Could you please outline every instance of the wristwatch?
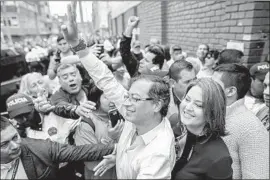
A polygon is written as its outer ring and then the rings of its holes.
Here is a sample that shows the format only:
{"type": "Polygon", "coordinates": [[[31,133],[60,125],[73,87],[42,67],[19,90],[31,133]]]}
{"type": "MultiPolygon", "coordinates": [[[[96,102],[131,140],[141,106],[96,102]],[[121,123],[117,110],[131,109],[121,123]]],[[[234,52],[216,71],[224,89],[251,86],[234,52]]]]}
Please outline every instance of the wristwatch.
{"type": "Polygon", "coordinates": [[[80,38],[79,43],[77,46],[73,47],[72,48],[72,49],[75,53],[79,51],[84,50],[87,46],[84,40],[82,38],[81,40],[80,38]]]}

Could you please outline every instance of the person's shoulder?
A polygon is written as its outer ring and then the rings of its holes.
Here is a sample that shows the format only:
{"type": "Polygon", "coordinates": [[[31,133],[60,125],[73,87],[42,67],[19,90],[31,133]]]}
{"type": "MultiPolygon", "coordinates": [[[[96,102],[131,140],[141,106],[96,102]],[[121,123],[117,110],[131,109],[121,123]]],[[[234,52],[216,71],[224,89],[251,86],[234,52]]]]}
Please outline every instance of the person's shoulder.
{"type": "Polygon", "coordinates": [[[50,146],[50,140],[35,139],[31,138],[22,138],[21,144],[26,147],[32,151],[32,150],[37,151],[44,150],[44,147],[47,147],[47,149],[49,144],[50,146]]]}
{"type": "Polygon", "coordinates": [[[223,140],[219,137],[216,138],[211,140],[206,142],[206,143],[198,145],[203,147],[200,151],[204,157],[211,160],[212,161],[217,161],[224,158],[229,157],[230,157],[230,154],[228,148],[223,140]]]}
{"type": "Polygon", "coordinates": [[[238,129],[242,129],[244,127],[248,128],[252,128],[253,126],[257,127],[261,123],[254,113],[248,109],[245,105],[242,105],[235,109],[235,110],[231,115],[227,116],[227,119],[230,119],[229,123],[232,124],[230,123],[237,125],[242,125],[240,126],[235,126],[233,127],[238,127],[238,129]]]}

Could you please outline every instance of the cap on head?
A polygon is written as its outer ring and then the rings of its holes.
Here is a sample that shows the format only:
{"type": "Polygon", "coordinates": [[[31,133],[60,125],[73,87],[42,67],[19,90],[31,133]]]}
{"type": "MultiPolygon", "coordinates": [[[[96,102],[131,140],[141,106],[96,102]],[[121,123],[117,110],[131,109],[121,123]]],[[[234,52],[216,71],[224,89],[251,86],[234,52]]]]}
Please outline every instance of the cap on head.
{"type": "Polygon", "coordinates": [[[7,108],[7,110],[9,114],[10,118],[13,118],[21,114],[27,113],[31,112],[34,108],[34,104],[31,98],[28,96],[24,94],[20,93],[16,94],[15,94],[8,98],[6,102],[7,108]]]}
{"type": "Polygon", "coordinates": [[[250,72],[251,76],[255,77],[260,80],[263,81],[268,71],[269,73],[269,63],[267,62],[263,62],[255,64],[250,68],[250,72]]]}

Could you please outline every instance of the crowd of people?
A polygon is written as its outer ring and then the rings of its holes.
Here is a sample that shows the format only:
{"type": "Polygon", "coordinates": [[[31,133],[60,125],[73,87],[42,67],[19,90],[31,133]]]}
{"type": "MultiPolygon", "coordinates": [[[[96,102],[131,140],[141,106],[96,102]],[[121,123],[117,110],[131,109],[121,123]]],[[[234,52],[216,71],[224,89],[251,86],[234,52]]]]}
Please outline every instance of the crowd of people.
{"type": "Polygon", "coordinates": [[[200,44],[196,53],[197,57],[190,57],[181,47],[181,42],[177,45],[162,45],[159,40],[153,38],[144,48],[138,40],[134,40],[133,31],[139,24],[139,17],[131,16],[119,42],[112,42],[94,35],[87,41],[79,37],[76,21],[76,2],[72,2],[68,7],[69,25],[62,25],[62,34],[57,39],[58,49],[52,53],[46,75],[34,71],[23,76],[18,93],[6,99],[8,117],[1,116],[1,179],[156,179],[269,179],[269,107],[270,103],[269,84],[269,60],[255,64],[249,69],[241,63],[243,52],[234,49],[212,50],[207,44],[200,44]]]}

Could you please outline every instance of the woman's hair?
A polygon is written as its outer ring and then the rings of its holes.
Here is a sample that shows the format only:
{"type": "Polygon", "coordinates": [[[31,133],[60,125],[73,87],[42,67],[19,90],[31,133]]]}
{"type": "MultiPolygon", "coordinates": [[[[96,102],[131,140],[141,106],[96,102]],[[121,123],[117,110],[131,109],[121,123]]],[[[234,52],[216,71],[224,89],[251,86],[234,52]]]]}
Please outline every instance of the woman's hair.
{"type": "Polygon", "coordinates": [[[202,89],[203,107],[203,113],[204,119],[206,123],[205,128],[204,130],[206,134],[214,134],[218,136],[226,136],[225,127],[226,105],[226,97],[224,92],[221,86],[213,80],[209,78],[201,78],[191,82],[187,89],[186,94],[187,94],[192,87],[197,86],[201,88],[202,89]]]}
{"type": "Polygon", "coordinates": [[[46,82],[46,87],[48,88],[48,92],[52,92],[49,89],[49,87],[47,83],[44,79],[41,73],[35,72],[31,72],[33,73],[28,73],[23,76],[21,80],[20,87],[18,91],[20,93],[27,94],[25,95],[31,96],[30,92],[29,91],[29,83],[33,77],[37,76],[44,81],[45,84],[46,82]]]}
{"type": "Polygon", "coordinates": [[[96,109],[99,109],[100,105],[100,98],[103,93],[103,91],[98,88],[94,83],[91,83],[91,85],[90,89],[88,93],[88,97],[87,95],[88,100],[96,103],[96,109]]]}

